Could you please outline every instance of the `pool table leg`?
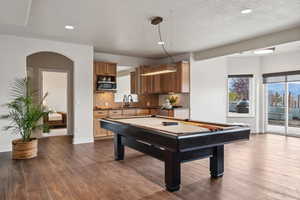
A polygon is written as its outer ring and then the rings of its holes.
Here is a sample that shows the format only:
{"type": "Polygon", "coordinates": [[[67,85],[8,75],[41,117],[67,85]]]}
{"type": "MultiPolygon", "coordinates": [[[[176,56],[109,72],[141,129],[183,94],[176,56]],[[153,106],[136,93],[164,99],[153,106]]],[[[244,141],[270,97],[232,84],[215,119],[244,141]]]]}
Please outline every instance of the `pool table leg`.
{"type": "Polygon", "coordinates": [[[124,145],[122,143],[122,136],[120,134],[114,133],[114,148],[115,160],[124,160],[124,145]]]}
{"type": "Polygon", "coordinates": [[[210,157],[210,167],[211,177],[214,178],[218,178],[223,176],[224,170],[224,145],[219,145],[221,146],[214,147],[213,150],[213,155],[214,156],[210,157]]]}
{"type": "Polygon", "coordinates": [[[180,189],[181,170],[181,165],[180,160],[179,153],[175,152],[172,152],[165,150],[164,156],[165,158],[165,179],[166,189],[171,192],[176,191],[180,189]]]}

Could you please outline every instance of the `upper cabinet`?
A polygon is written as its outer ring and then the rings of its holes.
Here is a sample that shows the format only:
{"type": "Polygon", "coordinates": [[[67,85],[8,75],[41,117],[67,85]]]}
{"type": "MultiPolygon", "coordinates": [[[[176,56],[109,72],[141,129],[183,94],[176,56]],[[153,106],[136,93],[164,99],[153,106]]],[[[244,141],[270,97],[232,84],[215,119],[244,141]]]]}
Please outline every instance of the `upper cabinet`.
{"type": "Polygon", "coordinates": [[[117,88],[116,82],[117,68],[117,64],[113,63],[101,62],[96,62],[95,60],[94,65],[94,91],[97,92],[109,91],[114,92],[116,91],[116,86],[117,88]]]}
{"type": "Polygon", "coordinates": [[[117,64],[115,63],[98,62],[97,62],[94,62],[95,74],[98,75],[115,76],[116,76],[117,68],[117,64]]]}
{"type": "Polygon", "coordinates": [[[167,73],[144,76],[142,75],[145,74],[167,69],[167,65],[162,65],[157,67],[147,66],[141,66],[134,72],[134,76],[135,84],[132,83],[132,90],[137,91],[138,94],[165,94],[173,92],[176,93],[189,93],[190,89],[190,78],[189,63],[184,61],[176,63],[175,67],[176,71],[167,73]]]}
{"type": "Polygon", "coordinates": [[[131,94],[137,94],[138,92],[138,84],[136,74],[138,73],[134,72],[130,72],[130,84],[131,94]]]}
{"type": "Polygon", "coordinates": [[[182,62],[177,63],[177,70],[175,78],[175,82],[176,86],[175,87],[175,91],[173,92],[180,93],[189,93],[190,91],[190,66],[188,62],[186,62],[182,61],[182,62]]]}

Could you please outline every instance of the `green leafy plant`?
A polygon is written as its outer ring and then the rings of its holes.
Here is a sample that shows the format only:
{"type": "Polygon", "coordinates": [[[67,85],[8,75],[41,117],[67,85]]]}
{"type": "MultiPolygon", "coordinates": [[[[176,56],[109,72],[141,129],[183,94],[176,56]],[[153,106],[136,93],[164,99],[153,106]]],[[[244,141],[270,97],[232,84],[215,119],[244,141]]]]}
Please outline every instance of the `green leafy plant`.
{"type": "Polygon", "coordinates": [[[167,98],[169,101],[171,105],[175,105],[176,104],[178,100],[178,96],[170,95],[172,96],[170,96],[167,98]]]}
{"type": "Polygon", "coordinates": [[[42,123],[41,124],[41,119],[49,114],[49,112],[43,104],[44,99],[47,97],[47,93],[40,102],[35,102],[35,97],[37,97],[38,92],[31,89],[30,85],[30,81],[27,77],[23,79],[16,79],[10,88],[12,99],[9,103],[5,104],[8,109],[8,114],[2,115],[1,114],[0,119],[9,120],[9,125],[4,127],[5,132],[6,131],[10,130],[11,132],[16,134],[20,134],[23,142],[27,142],[31,140],[31,136],[34,131],[38,129],[44,130],[47,129],[47,125],[42,123]]]}

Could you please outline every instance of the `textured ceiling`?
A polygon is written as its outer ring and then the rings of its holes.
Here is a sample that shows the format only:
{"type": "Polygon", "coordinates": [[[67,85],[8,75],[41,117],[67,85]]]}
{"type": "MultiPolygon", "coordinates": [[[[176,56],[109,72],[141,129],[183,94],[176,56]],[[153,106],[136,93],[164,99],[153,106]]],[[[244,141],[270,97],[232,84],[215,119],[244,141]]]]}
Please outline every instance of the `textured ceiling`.
{"type": "Polygon", "coordinates": [[[20,26],[24,26],[27,24],[30,12],[31,4],[31,0],[1,0],[0,13],[0,24],[7,24],[20,26]]]}
{"type": "MultiPolygon", "coordinates": [[[[93,45],[96,51],[110,53],[148,57],[164,57],[161,48],[157,44],[158,39],[156,28],[149,23],[149,17],[158,15],[164,17],[164,21],[162,25],[162,33],[168,49],[172,54],[176,54],[206,49],[289,28],[300,26],[300,0],[178,0],[74,0],[36,0],[32,2],[30,15],[27,26],[8,25],[0,24],[0,34],[11,34],[32,37],[52,39],[93,45]],[[254,9],[252,14],[242,15],[240,11],[246,8],[254,9]],[[76,29],[72,31],[63,29],[65,25],[74,25],[76,29]]],[[[3,9],[6,5],[2,3],[3,9]]]]}

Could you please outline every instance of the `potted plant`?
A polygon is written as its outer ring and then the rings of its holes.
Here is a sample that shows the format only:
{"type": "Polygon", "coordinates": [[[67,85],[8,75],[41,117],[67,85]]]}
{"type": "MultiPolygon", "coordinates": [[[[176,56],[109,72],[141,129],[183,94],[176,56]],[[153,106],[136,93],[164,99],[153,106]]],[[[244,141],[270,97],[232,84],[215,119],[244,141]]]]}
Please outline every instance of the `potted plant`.
{"type": "Polygon", "coordinates": [[[178,100],[178,96],[172,95],[168,97],[168,99],[171,105],[174,106],[176,105],[178,100]]]}
{"type": "Polygon", "coordinates": [[[22,79],[16,79],[10,88],[11,92],[12,100],[8,103],[4,105],[8,108],[8,114],[0,116],[0,119],[5,119],[9,121],[9,125],[5,126],[4,129],[6,131],[10,130],[13,134],[20,134],[21,138],[12,141],[12,159],[26,159],[33,158],[37,156],[38,149],[38,140],[32,137],[33,132],[36,130],[41,129],[41,130],[46,129],[47,125],[46,124],[42,124],[41,120],[43,117],[48,115],[50,111],[48,111],[42,102],[46,98],[47,94],[42,98],[41,102],[35,102],[35,98],[38,93],[37,91],[33,91],[30,87],[30,82],[28,78],[22,79]]]}

